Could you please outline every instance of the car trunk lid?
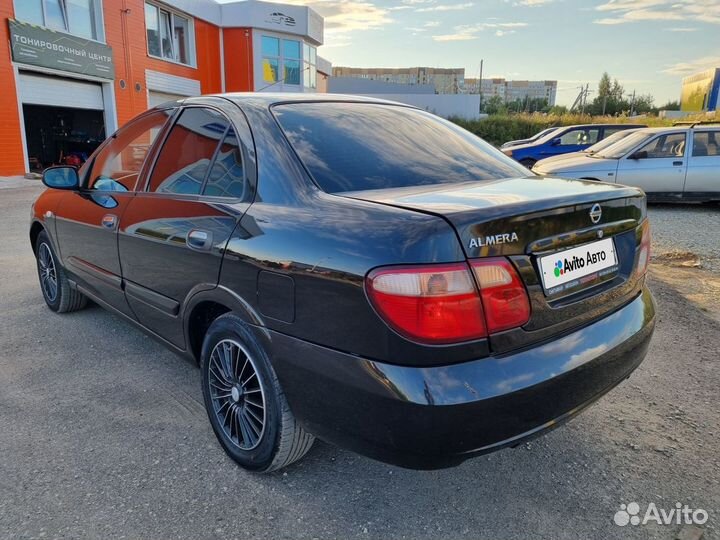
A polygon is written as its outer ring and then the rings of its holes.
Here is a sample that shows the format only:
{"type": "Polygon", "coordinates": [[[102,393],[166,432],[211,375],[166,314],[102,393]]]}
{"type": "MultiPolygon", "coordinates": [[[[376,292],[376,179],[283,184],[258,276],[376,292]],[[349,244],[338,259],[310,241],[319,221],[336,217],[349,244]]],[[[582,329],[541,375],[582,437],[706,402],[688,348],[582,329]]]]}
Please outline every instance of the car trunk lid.
{"type": "Polygon", "coordinates": [[[493,351],[501,352],[537,341],[597,319],[637,295],[642,284],[634,269],[640,238],[639,227],[646,213],[644,193],[636,188],[604,183],[553,178],[527,177],[500,180],[343,193],[344,196],[395,206],[440,216],[454,227],[468,259],[502,256],[512,259],[524,282],[531,302],[532,315],[525,327],[490,336],[493,351]],[[595,246],[597,242],[614,252],[615,264],[558,286],[547,276],[549,260],[563,260],[563,254],[581,246],[595,246]],[[543,257],[549,258],[541,265],[543,257]]]}

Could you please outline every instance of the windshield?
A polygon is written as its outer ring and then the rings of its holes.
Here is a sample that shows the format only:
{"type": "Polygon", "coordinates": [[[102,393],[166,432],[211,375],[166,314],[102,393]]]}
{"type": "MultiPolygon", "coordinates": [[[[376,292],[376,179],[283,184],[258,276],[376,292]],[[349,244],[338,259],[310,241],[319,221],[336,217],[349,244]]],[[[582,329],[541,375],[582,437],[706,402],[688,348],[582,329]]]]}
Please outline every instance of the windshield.
{"type": "Polygon", "coordinates": [[[543,130],[528,139],[528,141],[533,142],[549,134],[559,128],[555,127],[552,127],[543,130]]]}
{"type": "Polygon", "coordinates": [[[620,140],[628,136],[637,130],[628,129],[617,132],[608,136],[602,140],[591,146],[581,151],[588,154],[593,154],[598,152],[614,144],[620,140]]]}
{"type": "Polygon", "coordinates": [[[636,146],[641,143],[656,135],[656,132],[637,131],[604,149],[589,156],[595,158],[617,159],[621,158],[629,151],[636,146]]]}
{"type": "Polygon", "coordinates": [[[474,181],[527,176],[529,172],[516,162],[476,136],[449,122],[427,112],[407,107],[363,103],[318,102],[277,105],[272,108],[273,113],[297,154],[319,187],[325,191],[331,193],[474,181]]]}

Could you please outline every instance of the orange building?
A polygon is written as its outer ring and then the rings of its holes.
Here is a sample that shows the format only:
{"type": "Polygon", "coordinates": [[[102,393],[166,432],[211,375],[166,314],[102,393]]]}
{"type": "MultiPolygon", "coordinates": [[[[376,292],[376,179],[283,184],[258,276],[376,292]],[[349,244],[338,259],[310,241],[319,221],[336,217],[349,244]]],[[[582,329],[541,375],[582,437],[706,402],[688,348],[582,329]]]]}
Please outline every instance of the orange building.
{"type": "Polygon", "coordinates": [[[0,176],[21,174],[61,163],[80,164],[104,138],[137,114],[164,101],[203,94],[239,91],[322,92],[330,64],[317,57],[317,47],[323,44],[323,19],[309,7],[251,0],[222,4],[212,0],[174,0],[170,3],[153,0],[0,0],[0,113],[0,176]]]}

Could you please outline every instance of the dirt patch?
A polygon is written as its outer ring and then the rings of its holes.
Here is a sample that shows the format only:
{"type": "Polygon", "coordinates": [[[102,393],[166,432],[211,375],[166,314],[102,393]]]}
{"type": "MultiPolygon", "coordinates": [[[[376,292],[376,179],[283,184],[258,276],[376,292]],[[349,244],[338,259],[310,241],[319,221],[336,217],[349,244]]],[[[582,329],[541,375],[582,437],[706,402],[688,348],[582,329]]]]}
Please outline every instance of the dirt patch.
{"type": "Polygon", "coordinates": [[[690,252],[670,252],[653,257],[650,267],[650,272],[652,277],[667,284],[714,319],[720,323],[720,274],[703,269],[698,256],[690,252]]]}

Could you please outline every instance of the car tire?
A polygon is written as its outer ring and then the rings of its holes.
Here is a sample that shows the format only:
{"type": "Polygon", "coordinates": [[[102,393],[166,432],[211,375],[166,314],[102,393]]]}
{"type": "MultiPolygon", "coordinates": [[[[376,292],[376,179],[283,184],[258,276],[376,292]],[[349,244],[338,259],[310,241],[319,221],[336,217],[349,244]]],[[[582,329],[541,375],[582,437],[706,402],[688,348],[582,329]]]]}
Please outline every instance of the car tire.
{"type": "Polygon", "coordinates": [[[537,162],[538,161],[530,158],[525,158],[527,159],[521,159],[519,163],[526,167],[526,168],[531,169],[537,162]]]}
{"type": "Polygon", "coordinates": [[[202,387],[204,400],[209,419],[216,436],[226,453],[243,468],[256,472],[271,472],[287,466],[303,457],[310,450],[315,438],[299,425],[291,411],[274,370],[264,349],[240,318],[232,314],[225,314],[216,319],[209,328],[204,339],[201,356],[202,387]]]}
{"type": "Polygon", "coordinates": [[[76,311],[85,307],[87,303],[87,297],[72,287],[45,231],[43,231],[38,235],[35,245],[36,261],[41,290],[44,299],[48,307],[53,311],[59,313],[64,313],[76,311]]]}

